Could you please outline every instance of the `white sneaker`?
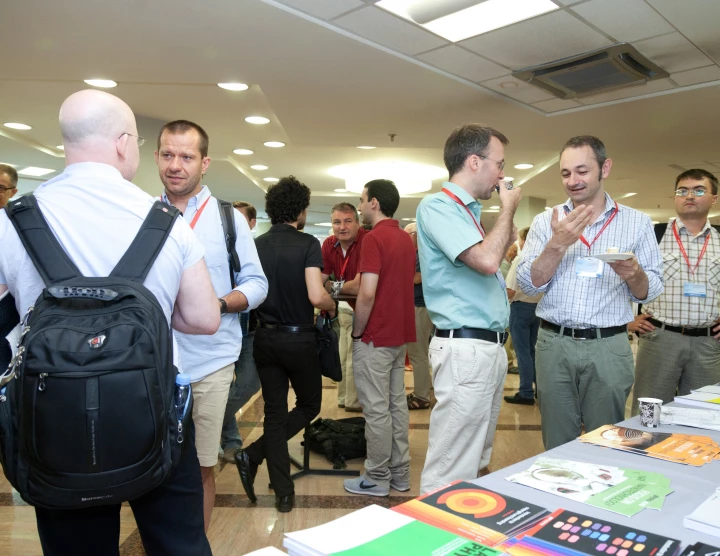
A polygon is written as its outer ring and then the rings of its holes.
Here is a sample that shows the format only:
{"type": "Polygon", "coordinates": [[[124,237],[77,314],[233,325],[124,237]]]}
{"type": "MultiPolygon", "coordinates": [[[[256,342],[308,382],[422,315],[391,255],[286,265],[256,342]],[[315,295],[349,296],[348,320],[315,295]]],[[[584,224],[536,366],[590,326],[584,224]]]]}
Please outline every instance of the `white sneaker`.
{"type": "Polygon", "coordinates": [[[406,492],[410,490],[409,481],[398,480],[391,478],[390,483],[390,488],[397,491],[402,492],[406,492]]]}
{"type": "Polygon", "coordinates": [[[359,477],[345,480],[344,485],[345,490],[354,494],[375,496],[378,497],[385,497],[390,495],[390,488],[384,488],[375,484],[369,480],[363,475],[359,477]]]}

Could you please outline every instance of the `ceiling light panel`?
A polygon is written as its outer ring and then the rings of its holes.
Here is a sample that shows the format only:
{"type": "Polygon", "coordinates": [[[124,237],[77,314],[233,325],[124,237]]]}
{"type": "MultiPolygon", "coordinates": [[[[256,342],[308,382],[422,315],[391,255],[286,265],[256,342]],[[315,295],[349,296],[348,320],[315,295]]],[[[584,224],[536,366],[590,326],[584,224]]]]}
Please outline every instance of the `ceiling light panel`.
{"type": "Polygon", "coordinates": [[[112,80],[104,79],[88,79],[83,81],[88,85],[100,88],[113,88],[117,86],[117,82],[112,80]]]}
{"type": "Polygon", "coordinates": [[[250,116],[245,118],[246,122],[251,124],[260,125],[268,124],[270,121],[269,119],[261,116],[250,116]]]}
{"type": "Polygon", "coordinates": [[[285,146],[285,143],[278,141],[268,141],[263,143],[266,147],[275,148],[280,148],[285,146]]]}
{"type": "Polygon", "coordinates": [[[34,177],[38,177],[43,176],[55,172],[55,169],[50,169],[30,166],[18,171],[18,175],[29,176],[34,177]]]}
{"type": "Polygon", "coordinates": [[[232,150],[234,154],[245,156],[252,155],[253,151],[252,150],[239,148],[239,149],[232,150]]]}
{"type": "Polygon", "coordinates": [[[32,127],[26,124],[14,122],[8,122],[3,124],[5,127],[17,130],[30,130],[33,128],[32,127]]]}
{"type": "Polygon", "coordinates": [[[376,161],[342,165],[329,168],[328,173],[333,176],[345,180],[345,187],[349,192],[361,193],[366,183],[374,179],[388,179],[393,181],[401,195],[424,192],[431,189],[433,180],[447,177],[447,171],[442,167],[403,161],[376,161]]]}
{"type": "Polygon", "coordinates": [[[249,87],[247,84],[234,82],[227,82],[225,83],[218,83],[218,87],[231,91],[246,91],[249,87]]]}
{"type": "MultiPolygon", "coordinates": [[[[428,4],[427,0],[382,0],[375,5],[409,20],[414,21],[426,29],[452,42],[456,42],[516,23],[533,17],[559,9],[558,5],[550,0],[487,0],[466,8],[425,23],[420,23],[432,10],[425,13],[418,9],[420,5],[428,4]],[[416,21],[413,17],[417,17],[421,21],[416,21]]],[[[449,0],[447,5],[454,4],[461,8],[468,3],[457,0],[449,0]]],[[[435,0],[435,6],[440,5],[439,1],[435,0]]],[[[443,13],[438,10],[435,14],[443,13]]]]}

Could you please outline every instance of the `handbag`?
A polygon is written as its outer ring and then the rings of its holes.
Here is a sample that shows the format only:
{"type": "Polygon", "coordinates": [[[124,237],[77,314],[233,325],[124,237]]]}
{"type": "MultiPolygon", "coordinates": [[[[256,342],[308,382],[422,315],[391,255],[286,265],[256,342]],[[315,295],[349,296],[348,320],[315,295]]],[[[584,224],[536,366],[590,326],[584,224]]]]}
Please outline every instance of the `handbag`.
{"type": "Polygon", "coordinates": [[[337,334],[332,328],[330,319],[326,314],[322,314],[317,317],[316,326],[316,340],[318,357],[322,375],[336,382],[342,381],[342,371],[339,350],[339,342],[337,334]]]}

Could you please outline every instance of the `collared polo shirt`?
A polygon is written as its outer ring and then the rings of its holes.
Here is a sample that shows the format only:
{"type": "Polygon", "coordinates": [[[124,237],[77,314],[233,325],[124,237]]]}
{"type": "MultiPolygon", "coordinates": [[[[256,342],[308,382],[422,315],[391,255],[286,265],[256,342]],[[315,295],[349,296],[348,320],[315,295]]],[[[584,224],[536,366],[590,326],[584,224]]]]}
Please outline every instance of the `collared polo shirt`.
{"type": "Polygon", "coordinates": [[[485,275],[466,265],[457,258],[465,251],[484,239],[466,208],[470,209],[476,221],[480,222],[482,205],[461,187],[446,181],[442,186],[453,193],[463,202],[462,206],[444,192],[428,195],[422,200],[417,211],[417,224],[420,264],[422,268],[423,290],[426,305],[433,324],[439,329],[478,328],[501,332],[507,328],[509,321],[509,305],[504,281],[499,271],[495,274],[485,275]]]}
{"type": "Polygon", "coordinates": [[[399,228],[398,220],[386,219],[377,223],[363,241],[358,272],[378,274],[379,278],[372,311],[361,340],[367,343],[372,342],[375,347],[395,347],[416,341],[413,282],[415,270],[415,249],[409,234],[399,228]]]}
{"type": "Polygon", "coordinates": [[[314,309],[309,299],[305,278],[305,269],[315,267],[322,269],[323,263],[320,243],[314,236],[300,232],[294,227],[287,224],[275,224],[264,234],[256,238],[256,245],[261,264],[269,284],[269,291],[266,299],[258,308],[257,312],[259,320],[269,324],[296,325],[312,325],[314,321],[314,309]]]}
{"type": "MultiPolygon", "coordinates": [[[[192,335],[176,332],[175,335],[185,373],[189,375],[191,382],[196,382],[236,361],[240,354],[242,342],[242,330],[238,312],[222,315],[219,331],[212,335],[192,335]]],[[[183,218],[191,223],[198,211],[203,210],[195,224],[193,231],[205,248],[205,260],[216,296],[223,297],[233,290],[230,278],[229,256],[227,250],[218,203],[207,186],[203,186],[200,192],[189,199],[183,218]]],[[[240,273],[234,273],[235,289],[246,296],[250,309],[254,309],[265,299],[268,289],[268,284],[261,266],[249,226],[244,215],[235,209],[234,218],[236,241],[235,246],[241,265],[240,273]]],[[[168,202],[167,196],[163,193],[163,201],[168,202]]]]}
{"type": "Polygon", "coordinates": [[[363,240],[368,231],[363,228],[360,228],[354,242],[344,255],[339,240],[334,236],[330,236],[324,240],[322,246],[323,268],[323,274],[329,275],[333,274],[337,280],[341,280],[349,281],[354,279],[356,275],[360,256],[360,252],[363,240]],[[347,259],[347,265],[343,275],[340,274],[347,259]]]}
{"type": "MultiPolygon", "coordinates": [[[[124,179],[117,169],[105,164],[87,162],[69,165],[61,174],[38,187],[34,193],[44,217],[63,248],[84,276],[93,277],[108,276],[132,242],[156,199],[124,179]]],[[[157,297],[169,324],[183,272],[203,259],[204,249],[186,222],[180,217],[143,284],[157,297]]],[[[0,210],[0,284],[6,284],[15,299],[17,309],[21,316],[34,304],[44,287],[43,283],[4,210],[0,210]]],[[[174,361],[179,366],[180,362],[175,348],[174,361]]]]}

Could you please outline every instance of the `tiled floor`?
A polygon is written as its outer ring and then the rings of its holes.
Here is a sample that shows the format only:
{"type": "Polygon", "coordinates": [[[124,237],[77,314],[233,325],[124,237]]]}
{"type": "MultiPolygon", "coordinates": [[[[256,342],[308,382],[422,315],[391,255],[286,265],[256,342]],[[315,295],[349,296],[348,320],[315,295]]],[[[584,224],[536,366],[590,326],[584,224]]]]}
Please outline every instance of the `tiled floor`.
{"type": "MultiPolygon", "coordinates": [[[[284,533],[324,523],[370,503],[395,505],[419,494],[419,480],[425,457],[430,412],[426,410],[410,411],[411,491],[386,499],[355,496],[343,491],[341,477],[306,476],[296,481],[297,508],[289,514],[280,514],[273,508],[274,496],[269,487],[266,466],[260,468],[255,485],[259,500],[257,506],[252,506],[242,490],[236,467],[219,463],[217,474],[217,497],[211,525],[208,535],[215,556],[238,555],[269,545],[281,548],[284,533]]],[[[503,402],[489,471],[494,471],[543,452],[540,431],[540,415],[537,406],[518,406],[503,402]]],[[[0,554],[29,556],[41,553],[32,508],[23,503],[4,478],[0,476],[0,554]]],[[[255,439],[262,433],[263,401],[257,396],[237,415],[242,436],[249,442],[255,439]]],[[[121,514],[121,555],[144,554],[131,511],[125,506],[121,514]]],[[[337,407],[336,387],[325,378],[321,416],[331,418],[355,416],[337,407]]],[[[505,386],[507,395],[515,392],[518,382],[518,375],[508,375],[505,386]]],[[[300,435],[290,442],[290,454],[301,460],[300,435]]],[[[330,468],[324,457],[312,454],[311,467],[330,468]]],[[[349,468],[362,470],[362,459],[349,462],[349,468]]],[[[406,384],[411,392],[412,373],[406,372],[406,384]]]]}

